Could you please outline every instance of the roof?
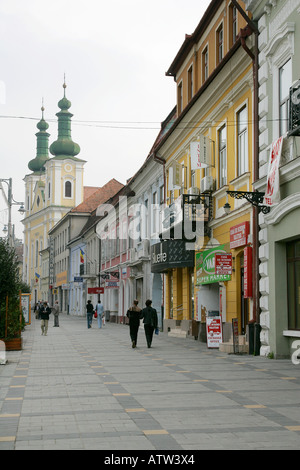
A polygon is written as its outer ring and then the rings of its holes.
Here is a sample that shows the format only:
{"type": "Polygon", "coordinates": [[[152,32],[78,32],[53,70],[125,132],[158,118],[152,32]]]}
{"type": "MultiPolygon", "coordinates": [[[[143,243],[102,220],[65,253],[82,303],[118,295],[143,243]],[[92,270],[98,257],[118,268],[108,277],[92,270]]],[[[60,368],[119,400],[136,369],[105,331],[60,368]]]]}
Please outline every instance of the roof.
{"type": "Polygon", "coordinates": [[[94,188],[90,187],[90,191],[87,190],[87,193],[90,192],[90,196],[83,200],[83,202],[76,207],[71,210],[70,213],[77,213],[79,212],[90,213],[94,210],[101,204],[105,202],[117,193],[124,185],[113,178],[107,183],[102,187],[98,188],[94,188]],[[97,189],[94,192],[93,189],[97,189]]]}

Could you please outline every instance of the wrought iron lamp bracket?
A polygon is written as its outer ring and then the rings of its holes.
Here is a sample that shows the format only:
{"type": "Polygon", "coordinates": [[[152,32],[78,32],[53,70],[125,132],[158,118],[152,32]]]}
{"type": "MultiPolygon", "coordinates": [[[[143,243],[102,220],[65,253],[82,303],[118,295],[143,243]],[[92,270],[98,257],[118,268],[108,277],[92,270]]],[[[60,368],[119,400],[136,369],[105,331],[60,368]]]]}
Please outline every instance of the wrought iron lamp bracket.
{"type": "Polygon", "coordinates": [[[263,205],[264,198],[265,194],[261,192],[257,191],[252,192],[242,191],[230,191],[230,190],[225,192],[235,199],[245,199],[254,206],[258,208],[258,211],[263,213],[264,214],[268,214],[270,211],[270,207],[268,206],[263,205]]]}

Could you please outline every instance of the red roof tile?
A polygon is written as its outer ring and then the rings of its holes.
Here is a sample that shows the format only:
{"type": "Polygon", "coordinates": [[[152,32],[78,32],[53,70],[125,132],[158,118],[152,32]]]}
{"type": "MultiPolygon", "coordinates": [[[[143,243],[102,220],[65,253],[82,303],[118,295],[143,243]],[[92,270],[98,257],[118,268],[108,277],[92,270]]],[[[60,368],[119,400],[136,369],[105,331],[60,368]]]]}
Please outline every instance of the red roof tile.
{"type": "Polygon", "coordinates": [[[96,190],[80,204],[76,207],[71,210],[70,213],[79,212],[87,212],[91,213],[94,210],[101,204],[105,202],[116,194],[120,189],[124,187],[124,185],[113,178],[101,188],[96,188],[96,190]]]}

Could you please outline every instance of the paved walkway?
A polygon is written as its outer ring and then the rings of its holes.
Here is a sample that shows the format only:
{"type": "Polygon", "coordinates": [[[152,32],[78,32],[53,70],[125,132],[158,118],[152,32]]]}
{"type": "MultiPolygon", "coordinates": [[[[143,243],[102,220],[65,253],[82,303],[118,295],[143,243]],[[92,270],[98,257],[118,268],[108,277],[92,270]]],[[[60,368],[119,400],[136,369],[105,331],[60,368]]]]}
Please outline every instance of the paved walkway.
{"type": "Polygon", "coordinates": [[[7,353],[8,364],[0,366],[0,450],[102,449],[111,451],[124,450],[175,451],[179,453],[204,449],[300,449],[300,365],[293,365],[290,360],[274,360],[258,357],[230,355],[207,349],[206,345],[192,339],[171,338],[162,333],[154,337],[153,348],[147,349],[143,328],[139,332],[137,349],[131,349],[128,326],[107,323],[100,331],[94,319],[92,330],[86,329],[86,319],[60,315],[60,328],[53,328],[51,318],[47,337],[41,336],[40,321],[34,319],[23,334],[23,351],[7,353]]]}

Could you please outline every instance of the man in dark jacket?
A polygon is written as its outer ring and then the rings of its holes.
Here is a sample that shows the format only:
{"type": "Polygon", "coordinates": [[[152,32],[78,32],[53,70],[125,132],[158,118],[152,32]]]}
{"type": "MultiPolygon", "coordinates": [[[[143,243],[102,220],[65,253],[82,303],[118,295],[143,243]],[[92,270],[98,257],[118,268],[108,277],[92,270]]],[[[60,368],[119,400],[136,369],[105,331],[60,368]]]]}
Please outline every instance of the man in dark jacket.
{"type": "Polygon", "coordinates": [[[153,308],[152,307],[152,301],[147,299],[146,304],[146,308],[143,309],[141,314],[141,318],[143,319],[144,326],[146,339],[148,348],[150,348],[152,343],[153,335],[154,330],[157,328],[158,322],[157,311],[153,308]]]}
{"type": "Polygon", "coordinates": [[[49,316],[51,313],[51,309],[48,307],[47,302],[43,302],[45,303],[41,306],[39,313],[40,311],[41,325],[42,335],[47,335],[48,327],[49,316]]]}
{"type": "Polygon", "coordinates": [[[137,342],[138,331],[140,324],[140,320],[141,310],[138,306],[138,300],[134,300],[132,307],[127,311],[127,316],[129,319],[129,321],[130,335],[132,343],[132,348],[136,348],[137,342]]]}

